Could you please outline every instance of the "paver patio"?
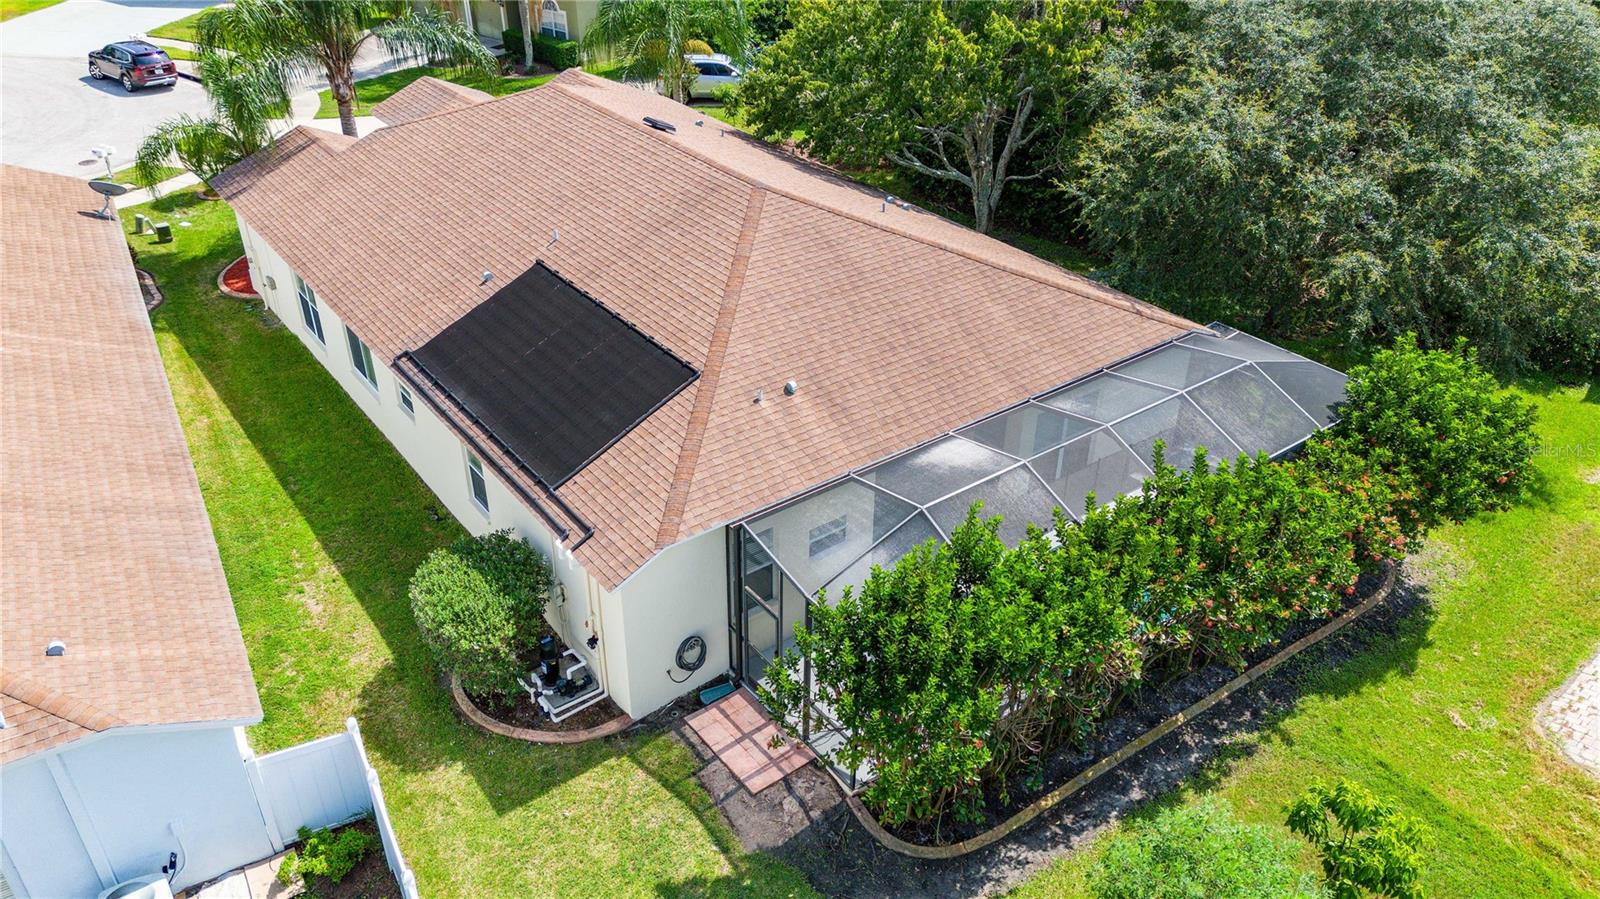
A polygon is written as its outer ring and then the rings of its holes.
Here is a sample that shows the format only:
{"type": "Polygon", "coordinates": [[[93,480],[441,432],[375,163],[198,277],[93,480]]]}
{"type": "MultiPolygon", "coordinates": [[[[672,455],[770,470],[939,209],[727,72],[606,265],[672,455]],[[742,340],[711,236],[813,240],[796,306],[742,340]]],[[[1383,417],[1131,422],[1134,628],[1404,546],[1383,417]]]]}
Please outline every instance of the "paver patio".
{"type": "Polygon", "coordinates": [[[1572,761],[1600,776],[1600,652],[1596,652],[1567,682],[1550,695],[1540,713],[1540,723],[1561,745],[1564,752],[1572,761]]]}
{"type": "Polygon", "coordinates": [[[686,723],[751,794],[759,793],[813,760],[814,754],[803,744],[784,735],[782,744],[774,747],[773,740],[782,735],[753,694],[742,688],[687,717],[686,723]]]}

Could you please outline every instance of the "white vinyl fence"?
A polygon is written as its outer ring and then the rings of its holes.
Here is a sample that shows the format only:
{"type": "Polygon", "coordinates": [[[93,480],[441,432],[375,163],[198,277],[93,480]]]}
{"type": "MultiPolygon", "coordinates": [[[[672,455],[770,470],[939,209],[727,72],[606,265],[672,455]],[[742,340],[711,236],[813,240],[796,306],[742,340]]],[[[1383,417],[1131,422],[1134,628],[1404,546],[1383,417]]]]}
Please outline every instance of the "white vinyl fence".
{"type": "Polygon", "coordinates": [[[246,758],[247,773],[255,787],[268,834],[275,851],[282,851],[285,845],[297,840],[300,826],[314,830],[344,823],[371,814],[375,820],[389,866],[401,888],[403,899],[420,899],[414,876],[402,856],[385,805],[377,772],[369,764],[357,721],[353,717],[346,720],[346,731],[261,756],[246,758]]]}

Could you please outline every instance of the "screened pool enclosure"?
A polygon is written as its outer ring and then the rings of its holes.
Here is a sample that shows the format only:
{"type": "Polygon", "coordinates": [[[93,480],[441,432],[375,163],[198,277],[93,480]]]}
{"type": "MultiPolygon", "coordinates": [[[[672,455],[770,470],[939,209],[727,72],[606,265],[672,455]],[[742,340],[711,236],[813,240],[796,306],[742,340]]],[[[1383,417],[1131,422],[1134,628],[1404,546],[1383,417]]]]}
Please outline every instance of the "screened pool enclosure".
{"type": "MultiPolygon", "coordinates": [[[[1048,529],[1059,506],[1073,522],[1081,520],[1090,495],[1101,504],[1138,489],[1149,475],[1155,441],[1163,441],[1168,462],[1187,467],[1196,448],[1204,446],[1213,460],[1261,452],[1282,457],[1335,419],[1334,406],[1344,398],[1345,375],[1277,346],[1217,324],[1216,337],[1196,332],[1156,347],[843,476],[755,514],[730,527],[730,634],[734,668],[748,683],[760,682],[774,657],[792,644],[795,625],[805,621],[809,601],[820,593],[835,601],[847,586],[862,584],[874,565],[888,567],[920,543],[945,540],[975,501],[983,501],[983,515],[1004,517],[999,535],[1014,546],[1032,522],[1048,529]]],[[[824,708],[814,708],[808,720],[796,723],[812,743],[830,743],[831,725],[824,708]]]]}

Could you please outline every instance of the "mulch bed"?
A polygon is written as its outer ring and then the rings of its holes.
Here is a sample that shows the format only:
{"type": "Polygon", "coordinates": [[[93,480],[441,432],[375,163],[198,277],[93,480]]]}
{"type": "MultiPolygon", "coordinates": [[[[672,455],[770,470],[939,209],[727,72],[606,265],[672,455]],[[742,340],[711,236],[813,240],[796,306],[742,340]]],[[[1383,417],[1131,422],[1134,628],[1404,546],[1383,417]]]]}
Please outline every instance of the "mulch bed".
{"type": "Polygon", "coordinates": [[[373,848],[368,851],[357,865],[337,883],[324,876],[314,876],[301,896],[314,896],[318,899],[396,899],[400,894],[399,886],[390,870],[375,826],[371,820],[363,820],[346,826],[368,832],[374,839],[373,848]]]}
{"type": "Polygon", "coordinates": [[[230,295],[241,298],[260,298],[251,281],[248,257],[242,255],[223,271],[219,278],[219,286],[230,295]]]}
{"type": "Polygon", "coordinates": [[[524,693],[510,702],[495,697],[474,695],[468,691],[467,697],[481,712],[498,721],[512,726],[535,730],[554,732],[569,732],[583,730],[601,725],[625,714],[608,696],[597,703],[559,722],[552,722],[546,715],[542,707],[538,706],[524,693]]]}

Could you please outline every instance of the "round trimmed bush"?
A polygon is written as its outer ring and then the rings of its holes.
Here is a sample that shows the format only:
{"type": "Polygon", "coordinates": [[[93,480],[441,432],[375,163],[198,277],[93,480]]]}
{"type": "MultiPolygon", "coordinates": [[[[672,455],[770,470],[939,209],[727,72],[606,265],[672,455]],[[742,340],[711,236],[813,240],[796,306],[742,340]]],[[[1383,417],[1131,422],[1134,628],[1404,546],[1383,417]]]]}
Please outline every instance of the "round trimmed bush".
{"type": "Polygon", "coordinates": [[[464,688],[475,694],[511,697],[520,689],[516,678],[525,672],[528,655],[542,629],[542,615],[552,581],[549,565],[542,554],[507,529],[476,538],[463,538],[447,548],[436,549],[414,572],[409,591],[412,609],[420,631],[440,666],[458,676],[464,688]]]}
{"type": "Polygon", "coordinates": [[[1226,803],[1213,799],[1197,805],[1167,809],[1111,838],[1090,876],[1091,893],[1098,899],[1277,899],[1323,899],[1327,895],[1313,875],[1296,867],[1298,845],[1264,826],[1239,823],[1226,803]]]}

